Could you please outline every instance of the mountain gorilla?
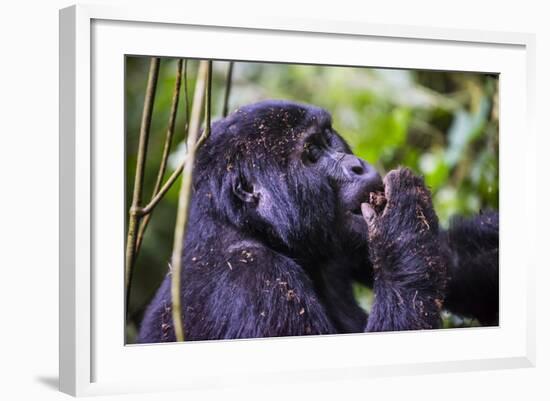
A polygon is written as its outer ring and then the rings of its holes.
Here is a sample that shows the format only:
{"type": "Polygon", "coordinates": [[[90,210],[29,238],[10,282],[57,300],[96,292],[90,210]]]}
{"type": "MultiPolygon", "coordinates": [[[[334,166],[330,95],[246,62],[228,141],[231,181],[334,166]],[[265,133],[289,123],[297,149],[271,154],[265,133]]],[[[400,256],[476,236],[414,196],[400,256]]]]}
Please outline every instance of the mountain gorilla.
{"type": "MultiPolygon", "coordinates": [[[[455,222],[447,233],[440,230],[429,192],[422,180],[407,169],[392,170],[384,179],[367,163],[353,155],[349,147],[332,127],[330,114],[320,108],[284,101],[266,101],[241,108],[229,116],[213,124],[211,135],[197,156],[193,186],[194,190],[185,244],[182,277],[182,313],[186,340],[201,340],[440,328],[440,312],[442,308],[479,319],[482,324],[490,325],[498,323],[498,215],[491,213],[455,222]],[[369,316],[358,306],[351,285],[357,281],[373,287],[375,296],[369,316]]],[[[170,274],[169,273],[145,313],[138,340],[143,343],[175,341],[171,318],[170,274]]]]}

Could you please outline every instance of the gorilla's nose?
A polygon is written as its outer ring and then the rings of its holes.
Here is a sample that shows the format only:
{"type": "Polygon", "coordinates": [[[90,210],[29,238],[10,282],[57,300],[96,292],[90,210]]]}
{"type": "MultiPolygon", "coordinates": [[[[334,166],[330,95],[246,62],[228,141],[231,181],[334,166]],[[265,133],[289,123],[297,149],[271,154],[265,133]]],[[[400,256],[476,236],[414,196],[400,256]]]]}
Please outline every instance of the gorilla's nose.
{"type": "Polygon", "coordinates": [[[380,174],[369,164],[363,160],[353,155],[346,155],[342,161],[342,165],[346,172],[349,177],[354,180],[359,180],[364,182],[370,188],[375,188],[382,187],[382,180],[380,174]]]}

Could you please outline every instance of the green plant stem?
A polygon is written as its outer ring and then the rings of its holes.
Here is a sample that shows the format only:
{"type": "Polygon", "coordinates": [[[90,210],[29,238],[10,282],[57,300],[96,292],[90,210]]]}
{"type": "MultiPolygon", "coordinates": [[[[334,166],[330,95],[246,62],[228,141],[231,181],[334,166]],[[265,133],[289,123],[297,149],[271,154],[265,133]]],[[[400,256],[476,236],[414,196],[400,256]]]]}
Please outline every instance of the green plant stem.
{"type": "MultiPolygon", "coordinates": [[[[137,213],[141,215],[146,215],[150,213],[162,199],[170,189],[175,182],[178,178],[181,173],[183,172],[188,160],[188,155],[186,155],[180,164],[172,173],[163,185],[157,194],[151,200],[146,206],[142,208],[137,210],[137,213]]],[[[207,138],[204,132],[203,134],[197,142],[194,147],[197,151],[207,138]]]]}
{"type": "Polygon", "coordinates": [[[201,61],[199,67],[198,77],[195,91],[187,141],[188,147],[188,152],[186,162],[186,167],[183,172],[182,183],[180,190],[172,256],[171,283],[172,311],[172,317],[176,339],[178,341],[184,341],[184,337],[183,322],[181,304],[181,270],[184,248],[184,241],[190,206],[192,187],[193,168],[196,152],[199,148],[194,145],[198,142],[203,102],[205,105],[205,132],[204,137],[207,138],[210,132],[210,123],[211,83],[212,61],[201,61]]]}
{"type": "Polygon", "coordinates": [[[185,121],[184,136],[184,141],[187,137],[189,125],[189,108],[188,87],[188,81],[187,77],[188,69],[188,60],[186,59],[184,60],[183,79],[184,88],[185,108],[185,117],[186,117],[185,121]]]}
{"type": "MultiPolygon", "coordinates": [[[[177,112],[179,101],[182,78],[182,68],[183,60],[178,58],[176,72],[176,77],[173,92],[171,106],[168,123],[159,170],[153,191],[152,196],[153,197],[158,194],[161,187],[163,178],[165,173],[172,142],[177,116],[177,112]]],[[[138,255],[142,243],[144,234],[152,215],[152,210],[144,216],[139,226],[137,237],[135,254],[138,255]]]]}
{"type": "Polygon", "coordinates": [[[226,81],[223,108],[223,117],[226,117],[228,114],[229,100],[232,84],[232,76],[233,72],[234,62],[230,61],[229,63],[226,81]]]}
{"type": "Polygon", "coordinates": [[[130,287],[135,259],[136,253],[137,230],[140,222],[140,216],[139,212],[143,189],[143,182],[149,137],[153,109],[154,105],[159,72],[160,58],[151,58],[146,91],[145,96],[139,137],[137,158],[133,192],[132,202],[129,213],[128,228],[125,261],[125,278],[126,300],[126,307],[128,312],[130,296],[130,287]]]}

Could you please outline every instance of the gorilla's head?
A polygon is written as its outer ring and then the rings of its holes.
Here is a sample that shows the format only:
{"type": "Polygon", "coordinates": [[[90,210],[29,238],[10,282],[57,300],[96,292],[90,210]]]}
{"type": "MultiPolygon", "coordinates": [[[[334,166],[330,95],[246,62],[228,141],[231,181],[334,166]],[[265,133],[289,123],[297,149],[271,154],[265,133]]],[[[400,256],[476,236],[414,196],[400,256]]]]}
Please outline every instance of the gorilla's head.
{"type": "Polygon", "coordinates": [[[353,155],[348,145],[332,127],[329,113],[317,107],[285,101],[264,101],[240,108],[229,116],[213,124],[211,136],[198,154],[194,185],[195,190],[194,203],[199,202],[207,213],[214,218],[222,218],[242,232],[249,233],[278,247],[284,247],[293,253],[317,252],[325,246],[327,250],[335,245],[349,243],[364,235],[366,228],[359,205],[368,198],[370,192],[378,191],[382,185],[381,177],[369,164],[353,155]]]}

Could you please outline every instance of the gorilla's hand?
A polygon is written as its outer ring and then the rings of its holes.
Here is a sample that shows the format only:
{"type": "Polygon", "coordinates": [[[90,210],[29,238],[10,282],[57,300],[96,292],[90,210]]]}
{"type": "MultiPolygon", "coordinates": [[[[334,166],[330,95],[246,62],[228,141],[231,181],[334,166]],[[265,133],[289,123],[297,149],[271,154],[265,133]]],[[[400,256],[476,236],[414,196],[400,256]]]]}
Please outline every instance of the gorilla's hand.
{"type": "Polygon", "coordinates": [[[438,220],[432,205],[431,196],[422,179],[414,175],[410,169],[402,168],[389,172],[384,179],[385,194],[377,195],[371,194],[370,203],[362,203],[361,208],[363,216],[368,225],[369,239],[372,245],[371,247],[376,257],[377,249],[377,242],[383,241],[385,246],[393,248],[401,246],[408,246],[412,240],[416,242],[429,239],[438,235],[438,220]],[[385,203],[381,198],[385,196],[385,203]]]}
{"type": "Polygon", "coordinates": [[[438,220],[432,205],[431,196],[422,179],[416,176],[407,168],[390,171],[384,179],[386,205],[379,197],[384,195],[371,196],[371,203],[362,203],[361,209],[368,226],[369,255],[374,269],[376,302],[367,327],[368,331],[438,327],[440,320],[439,313],[442,305],[447,276],[445,259],[439,243],[439,229],[438,220]],[[377,314],[376,309],[384,310],[377,314]],[[393,315],[388,318],[388,311],[393,315]]]}

